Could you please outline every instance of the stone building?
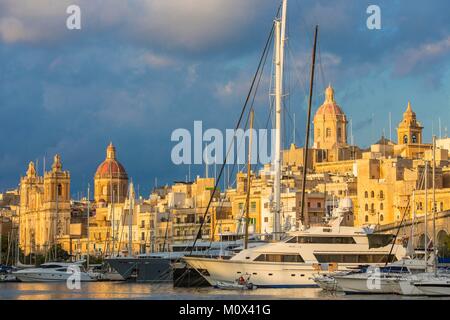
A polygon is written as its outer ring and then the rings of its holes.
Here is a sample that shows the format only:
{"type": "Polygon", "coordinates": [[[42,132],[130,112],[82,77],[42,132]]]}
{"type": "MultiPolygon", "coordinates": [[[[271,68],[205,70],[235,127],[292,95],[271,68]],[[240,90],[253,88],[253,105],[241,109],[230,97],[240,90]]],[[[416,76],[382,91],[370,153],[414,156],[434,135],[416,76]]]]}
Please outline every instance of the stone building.
{"type": "Polygon", "coordinates": [[[59,239],[69,235],[70,225],[70,172],[62,170],[62,163],[59,155],[55,155],[51,171],[45,172],[44,176],[38,176],[33,162],[30,162],[27,171],[26,176],[22,177],[20,183],[20,204],[19,208],[20,240],[20,245],[25,254],[34,253],[45,253],[49,248],[57,243],[59,239]]]}

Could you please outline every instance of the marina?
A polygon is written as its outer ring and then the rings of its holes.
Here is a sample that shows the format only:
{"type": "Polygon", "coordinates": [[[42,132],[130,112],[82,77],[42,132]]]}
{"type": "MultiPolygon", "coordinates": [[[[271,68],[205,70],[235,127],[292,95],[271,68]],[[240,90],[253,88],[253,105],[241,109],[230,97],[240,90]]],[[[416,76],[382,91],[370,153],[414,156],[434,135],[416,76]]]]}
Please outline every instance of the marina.
{"type": "MultiPolygon", "coordinates": [[[[4,156],[0,166],[0,210],[0,300],[256,300],[298,300],[355,301],[386,300],[450,300],[450,138],[447,133],[448,92],[438,93],[400,80],[432,51],[440,59],[449,51],[449,38],[440,39],[401,50],[411,58],[382,56],[380,70],[393,70],[392,84],[376,76],[378,69],[367,72],[372,61],[358,65],[365,55],[340,49],[353,41],[364,50],[362,39],[371,39],[367,56],[373,57],[373,44],[393,41],[384,34],[376,41],[367,34],[379,28],[360,29],[343,40],[336,35],[347,28],[334,7],[284,0],[248,5],[252,0],[239,3],[240,20],[248,20],[248,25],[235,21],[236,7],[210,1],[193,17],[183,10],[172,20],[169,13],[185,6],[182,0],[158,13],[172,23],[141,27],[158,19],[152,12],[161,6],[138,1],[133,8],[124,1],[123,12],[140,9],[137,25],[121,39],[110,38],[124,49],[100,54],[88,47],[89,56],[66,80],[57,69],[79,59],[60,52],[43,64],[45,76],[36,77],[34,86],[46,90],[25,103],[34,103],[46,116],[35,121],[45,125],[45,133],[23,132],[29,145],[37,144],[42,149],[17,152],[21,157],[4,156]],[[83,128],[89,122],[90,130],[75,130],[69,122],[78,115],[70,114],[61,123],[55,120],[62,106],[79,111],[83,116],[72,123],[83,128]],[[43,138],[54,124],[66,130],[43,138]],[[63,98],[60,88],[71,89],[77,97],[63,98]],[[88,88],[79,85],[92,77],[94,85],[88,88]],[[264,14],[253,17],[254,7],[259,5],[264,14]],[[170,152],[162,140],[169,137],[173,146],[170,152]],[[431,104],[438,101],[442,106],[432,111],[431,104]],[[202,27],[182,33],[197,23],[202,27]],[[107,87],[105,75],[114,81],[107,87]],[[165,40],[153,38],[155,31],[165,40]],[[193,122],[193,134],[186,129],[193,122]]],[[[28,40],[20,32],[26,26],[13,16],[5,22],[0,15],[0,46],[0,57],[23,47],[9,44],[28,40]],[[16,19],[18,31],[6,38],[3,26],[16,19]]],[[[116,19],[115,5],[97,23],[116,19]]],[[[183,315],[204,311],[187,305],[183,315]]],[[[376,15],[378,6],[372,5],[364,12],[376,15]]],[[[82,9],[74,4],[73,22],[82,9]]],[[[7,93],[10,100],[21,102],[15,94],[7,93]]],[[[68,30],[81,29],[80,22],[68,30]]],[[[0,77],[0,99],[4,85],[0,77]]]]}

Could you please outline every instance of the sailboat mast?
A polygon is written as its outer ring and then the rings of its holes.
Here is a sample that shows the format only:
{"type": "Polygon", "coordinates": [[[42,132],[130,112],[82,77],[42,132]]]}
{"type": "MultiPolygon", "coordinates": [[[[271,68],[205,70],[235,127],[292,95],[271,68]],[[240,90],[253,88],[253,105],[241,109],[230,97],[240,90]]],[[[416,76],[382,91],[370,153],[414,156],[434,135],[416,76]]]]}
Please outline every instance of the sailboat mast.
{"type": "Polygon", "coordinates": [[[315,28],[314,39],[312,58],[311,70],[310,79],[310,83],[309,98],[307,119],[306,128],[305,142],[304,149],[303,174],[302,184],[301,207],[301,220],[303,224],[307,226],[309,224],[309,220],[308,215],[305,215],[305,204],[306,184],[306,180],[308,161],[309,142],[310,130],[311,116],[312,100],[313,92],[314,76],[315,64],[316,52],[317,40],[318,28],[317,24],[315,28]]]}
{"type": "Polygon", "coordinates": [[[87,194],[87,267],[89,270],[90,256],[90,230],[89,225],[90,227],[90,186],[88,183],[87,194]]]}
{"type": "Polygon", "coordinates": [[[428,234],[427,230],[428,220],[427,218],[428,214],[428,161],[425,161],[425,206],[424,227],[424,245],[425,251],[424,255],[425,261],[425,271],[427,271],[428,267],[428,234]]]}
{"type": "Polygon", "coordinates": [[[128,253],[131,257],[132,251],[132,220],[134,205],[134,187],[132,182],[130,183],[129,200],[129,240],[128,253]]]}
{"type": "Polygon", "coordinates": [[[249,146],[248,155],[247,176],[247,184],[246,207],[245,228],[244,249],[248,249],[248,239],[249,237],[248,230],[250,218],[249,217],[250,199],[251,177],[251,162],[252,140],[253,126],[254,114],[254,110],[252,109],[250,113],[250,125],[249,146]]]}
{"type": "Polygon", "coordinates": [[[436,147],[436,137],[437,136],[433,135],[432,158],[433,163],[432,174],[432,201],[433,223],[433,255],[434,253],[433,262],[433,269],[436,276],[437,274],[437,262],[436,237],[436,206],[435,185],[435,177],[436,157],[436,153],[435,155],[436,147]]]}
{"type": "MultiPolygon", "coordinates": [[[[282,36],[281,31],[284,27],[285,23],[285,16],[282,15],[281,20],[276,20],[275,23],[275,98],[275,144],[274,167],[275,172],[274,183],[274,200],[275,204],[274,209],[274,222],[273,226],[274,240],[280,240],[280,234],[281,230],[280,225],[281,197],[281,120],[282,98],[282,79],[283,61],[282,56],[284,56],[284,43],[282,40],[282,36]]],[[[285,13],[287,1],[284,0],[282,13],[285,13]]]]}

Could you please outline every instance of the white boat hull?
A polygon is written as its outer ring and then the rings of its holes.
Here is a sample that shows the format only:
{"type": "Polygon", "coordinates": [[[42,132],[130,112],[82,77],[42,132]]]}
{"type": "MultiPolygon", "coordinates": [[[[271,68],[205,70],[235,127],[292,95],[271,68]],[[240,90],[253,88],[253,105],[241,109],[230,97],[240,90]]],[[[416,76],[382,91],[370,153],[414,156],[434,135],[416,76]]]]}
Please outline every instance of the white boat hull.
{"type": "Polygon", "coordinates": [[[366,294],[395,294],[400,292],[400,287],[399,283],[396,278],[374,276],[374,277],[367,278],[365,274],[360,275],[362,276],[349,276],[335,277],[338,286],[343,292],[357,294],[355,293],[366,294]]]}
{"type": "MultiPolygon", "coordinates": [[[[314,276],[319,272],[313,268],[312,264],[285,263],[265,262],[257,262],[253,261],[249,263],[244,261],[223,260],[191,257],[184,257],[185,261],[193,268],[200,270],[205,279],[213,286],[217,286],[218,282],[233,282],[241,276],[249,275],[252,283],[261,289],[266,287],[275,288],[300,287],[318,287],[317,283],[313,280],[314,276]]],[[[340,266],[340,270],[348,270],[346,266],[340,266]]]]}
{"type": "MultiPolygon", "coordinates": [[[[17,279],[22,282],[64,282],[70,279],[76,279],[73,274],[69,273],[59,272],[61,273],[46,273],[24,272],[20,272],[13,274],[17,279]]],[[[87,282],[96,281],[96,279],[91,278],[88,274],[84,273],[80,273],[79,278],[81,282],[87,282]]]]}
{"type": "Polygon", "coordinates": [[[434,280],[428,281],[429,280],[415,282],[414,284],[419,290],[423,292],[423,294],[430,296],[450,296],[450,279],[442,280],[442,279],[438,281],[434,280]]]}

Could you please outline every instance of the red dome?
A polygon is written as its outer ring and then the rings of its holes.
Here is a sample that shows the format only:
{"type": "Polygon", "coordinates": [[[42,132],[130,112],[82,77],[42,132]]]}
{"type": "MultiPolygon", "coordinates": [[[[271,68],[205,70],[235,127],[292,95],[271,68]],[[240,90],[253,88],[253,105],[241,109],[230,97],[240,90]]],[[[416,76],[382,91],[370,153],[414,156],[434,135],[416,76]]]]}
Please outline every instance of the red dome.
{"type": "Polygon", "coordinates": [[[342,110],[337,104],[335,101],[334,96],[334,90],[330,85],[326,88],[325,93],[325,99],[324,103],[320,106],[315,115],[315,116],[324,115],[344,115],[343,111],[342,110]]]}
{"type": "Polygon", "coordinates": [[[126,178],[127,176],[125,169],[122,164],[121,164],[117,161],[113,159],[106,159],[105,161],[98,166],[95,176],[97,178],[126,178]]]}
{"type": "Polygon", "coordinates": [[[110,143],[111,144],[107,147],[106,158],[98,167],[94,178],[123,178],[127,179],[127,174],[124,167],[116,159],[116,151],[114,146],[110,143]]]}
{"type": "Polygon", "coordinates": [[[323,115],[327,114],[336,115],[340,115],[344,114],[341,108],[335,103],[325,103],[317,110],[316,115],[323,115]]]}

